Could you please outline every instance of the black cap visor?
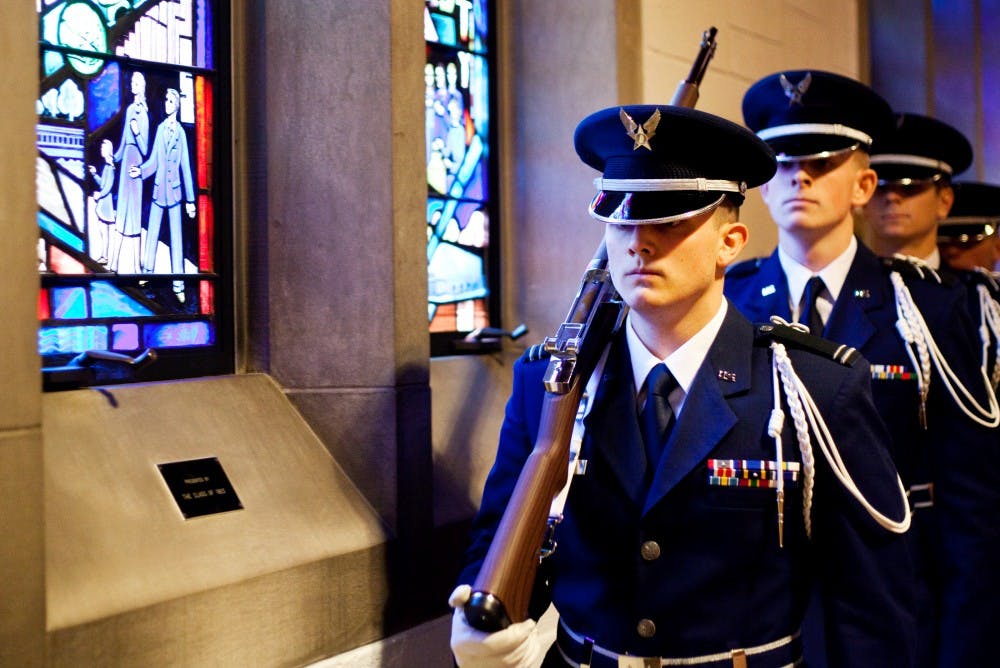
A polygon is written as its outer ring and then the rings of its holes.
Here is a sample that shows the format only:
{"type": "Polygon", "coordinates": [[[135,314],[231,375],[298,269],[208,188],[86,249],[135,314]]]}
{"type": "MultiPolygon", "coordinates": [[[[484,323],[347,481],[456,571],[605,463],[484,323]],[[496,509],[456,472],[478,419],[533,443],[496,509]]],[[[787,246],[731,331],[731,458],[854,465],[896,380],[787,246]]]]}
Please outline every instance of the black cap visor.
{"type": "Polygon", "coordinates": [[[944,224],[939,226],[937,239],[939,243],[969,245],[980,242],[996,234],[1000,219],[986,220],[966,223],[944,224]]]}
{"type": "MultiPolygon", "coordinates": [[[[596,219],[606,223],[629,225],[670,223],[682,221],[713,210],[720,204],[727,193],[713,191],[705,192],[682,191],[676,192],[624,192],[600,190],[590,205],[590,215],[596,219]]],[[[741,204],[743,197],[736,193],[729,193],[737,205],[741,204]]]]}
{"type": "Polygon", "coordinates": [[[828,158],[859,149],[867,150],[867,145],[854,138],[829,134],[802,134],[777,137],[766,140],[775,152],[778,162],[789,162],[828,158]]]}

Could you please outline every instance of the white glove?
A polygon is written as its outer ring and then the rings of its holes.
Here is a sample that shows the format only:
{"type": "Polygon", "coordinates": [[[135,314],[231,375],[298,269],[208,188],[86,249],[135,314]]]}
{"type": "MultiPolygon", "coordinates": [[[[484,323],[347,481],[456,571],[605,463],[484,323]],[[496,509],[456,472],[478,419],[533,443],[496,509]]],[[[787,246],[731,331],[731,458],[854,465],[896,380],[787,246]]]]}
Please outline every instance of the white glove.
{"type": "Polygon", "coordinates": [[[514,624],[498,632],[487,633],[471,627],[467,622],[462,608],[471,596],[471,586],[461,585],[454,590],[449,598],[449,605],[454,609],[451,634],[451,649],[460,668],[536,668],[540,665],[545,653],[537,634],[535,621],[530,619],[514,624]]]}

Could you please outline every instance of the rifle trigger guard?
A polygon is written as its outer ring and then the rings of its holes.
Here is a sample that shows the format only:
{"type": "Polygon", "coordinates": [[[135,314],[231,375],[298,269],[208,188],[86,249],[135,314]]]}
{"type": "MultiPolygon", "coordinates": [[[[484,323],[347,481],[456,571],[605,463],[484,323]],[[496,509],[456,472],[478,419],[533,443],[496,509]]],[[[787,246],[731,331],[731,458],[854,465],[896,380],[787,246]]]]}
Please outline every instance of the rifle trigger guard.
{"type": "Polygon", "coordinates": [[[549,557],[556,551],[558,544],[554,537],[556,527],[563,519],[562,515],[552,516],[548,518],[545,537],[539,551],[538,559],[540,564],[545,559],[549,557]]]}

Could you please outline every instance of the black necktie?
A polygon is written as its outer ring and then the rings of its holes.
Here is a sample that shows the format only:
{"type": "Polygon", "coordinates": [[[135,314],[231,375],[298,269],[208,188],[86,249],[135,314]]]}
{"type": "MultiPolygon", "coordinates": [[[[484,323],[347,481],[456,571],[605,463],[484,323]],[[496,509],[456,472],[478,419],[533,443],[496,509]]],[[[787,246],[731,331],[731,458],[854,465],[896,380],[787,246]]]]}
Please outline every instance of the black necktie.
{"type": "Polygon", "coordinates": [[[655,470],[661,456],[673,422],[673,411],[667,397],[679,384],[663,363],[655,365],[647,376],[646,383],[647,394],[640,416],[640,422],[647,460],[647,470],[650,478],[655,470]]]}
{"type": "Polygon", "coordinates": [[[825,288],[823,280],[818,276],[813,276],[806,284],[803,296],[803,306],[799,317],[800,323],[808,325],[811,334],[822,337],[824,326],[823,322],[817,307],[818,298],[825,288]]]}

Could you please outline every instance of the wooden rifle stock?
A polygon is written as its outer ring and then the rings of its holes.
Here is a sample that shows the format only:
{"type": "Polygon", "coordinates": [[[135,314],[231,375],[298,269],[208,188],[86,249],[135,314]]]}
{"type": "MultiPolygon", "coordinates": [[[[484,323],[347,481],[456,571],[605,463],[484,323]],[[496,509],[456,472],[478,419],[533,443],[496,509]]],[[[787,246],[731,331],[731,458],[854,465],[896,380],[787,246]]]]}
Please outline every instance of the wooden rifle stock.
{"type": "MultiPolygon", "coordinates": [[[[527,619],[530,600],[547,533],[555,529],[548,516],[552,501],[565,485],[568,473],[570,442],[582,392],[604,349],[624,317],[626,308],[614,288],[607,270],[607,251],[602,242],[585,272],[575,299],[556,336],[545,338],[545,350],[552,354],[545,378],[545,388],[538,435],[519,477],[479,572],[472,586],[472,595],[463,610],[468,623],[479,630],[493,632],[527,619]]],[[[698,97],[698,87],[714,52],[716,27],[703,32],[700,50],[687,79],[680,83],[671,102],[675,106],[694,107],[698,97]]]]}

